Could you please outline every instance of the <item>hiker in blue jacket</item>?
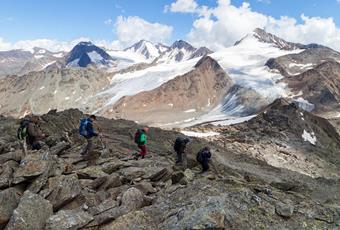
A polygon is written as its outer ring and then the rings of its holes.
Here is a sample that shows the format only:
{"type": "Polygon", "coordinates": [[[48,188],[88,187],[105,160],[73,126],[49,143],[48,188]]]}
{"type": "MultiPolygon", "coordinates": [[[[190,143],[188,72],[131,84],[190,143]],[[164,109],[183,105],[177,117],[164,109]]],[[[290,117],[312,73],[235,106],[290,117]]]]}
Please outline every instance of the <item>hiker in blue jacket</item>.
{"type": "Polygon", "coordinates": [[[81,136],[85,137],[87,141],[87,144],[83,150],[82,149],[81,155],[86,155],[90,152],[92,151],[93,146],[93,142],[92,137],[98,136],[99,134],[95,132],[93,128],[93,124],[96,120],[96,116],[95,115],[91,115],[90,117],[82,119],[80,122],[79,132],[81,136]]]}

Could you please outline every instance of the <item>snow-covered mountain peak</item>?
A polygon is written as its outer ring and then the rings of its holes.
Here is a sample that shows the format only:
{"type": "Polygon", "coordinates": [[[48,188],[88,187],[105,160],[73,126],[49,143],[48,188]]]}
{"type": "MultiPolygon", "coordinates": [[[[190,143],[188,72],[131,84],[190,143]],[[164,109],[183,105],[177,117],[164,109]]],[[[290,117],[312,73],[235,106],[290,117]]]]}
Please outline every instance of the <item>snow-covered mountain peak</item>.
{"type": "Polygon", "coordinates": [[[160,43],[155,44],[149,41],[145,40],[140,40],[140,41],[129,47],[124,50],[125,51],[135,53],[141,55],[146,59],[148,60],[152,59],[152,60],[159,56],[162,52],[164,52],[169,49],[168,47],[160,43]]]}
{"type": "Polygon", "coordinates": [[[90,42],[80,42],[73,48],[67,56],[66,59],[66,65],[70,67],[86,67],[90,64],[93,64],[106,65],[110,63],[110,61],[113,61],[113,58],[102,49],[96,46],[90,42]]]}
{"type": "Polygon", "coordinates": [[[254,31],[248,34],[243,38],[235,43],[235,45],[237,45],[241,44],[250,40],[256,39],[258,42],[270,44],[273,46],[282,50],[295,50],[299,49],[304,48],[303,45],[295,43],[288,42],[281,38],[277,36],[267,32],[265,30],[258,28],[257,27],[254,31]]]}
{"type": "Polygon", "coordinates": [[[183,40],[178,40],[176,41],[172,44],[170,48],[173,49],[184,49],[190,52],[192,52],[196,50],[192,45],[187,42],[183,40]]]}

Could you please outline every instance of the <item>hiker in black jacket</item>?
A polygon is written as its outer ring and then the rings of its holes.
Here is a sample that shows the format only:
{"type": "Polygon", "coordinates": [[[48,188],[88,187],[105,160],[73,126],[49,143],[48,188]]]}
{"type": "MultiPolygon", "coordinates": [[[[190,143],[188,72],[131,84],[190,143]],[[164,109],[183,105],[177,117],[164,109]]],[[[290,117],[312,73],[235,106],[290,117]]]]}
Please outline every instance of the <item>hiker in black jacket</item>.
{"type": "Polygon", "coordinates": [[[197,156],[196,158],[198,162],[202,165],[202,172],[207,172],[205,171],[209,170],[209,162],[211,159],[211,155],[210,148],[208,147],[204,147],[204,148],[200,150],[197,154],[197,156]]]}
{"type": "Polygon", "coordinates": [[[186,156],[186,147],[190,140],[189,138],[179,137],[177,138],[176,139],[174,145],[174,149],[177,155],[176,164],[181,164],[186,168],[187,161],[186,156]]]}

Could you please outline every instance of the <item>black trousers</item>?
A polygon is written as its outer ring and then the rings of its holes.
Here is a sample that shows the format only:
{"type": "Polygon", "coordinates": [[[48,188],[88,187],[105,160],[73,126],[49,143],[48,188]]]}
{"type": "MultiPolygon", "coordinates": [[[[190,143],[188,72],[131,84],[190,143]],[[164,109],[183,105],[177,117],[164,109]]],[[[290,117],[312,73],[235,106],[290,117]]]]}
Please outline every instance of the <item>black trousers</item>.
{"type": "Polygon", "coordinates": [[[202,160],[204,161],[200,162],[202,166],[202,171],[204,172],[209,170],[209,160],[202,160]]]}

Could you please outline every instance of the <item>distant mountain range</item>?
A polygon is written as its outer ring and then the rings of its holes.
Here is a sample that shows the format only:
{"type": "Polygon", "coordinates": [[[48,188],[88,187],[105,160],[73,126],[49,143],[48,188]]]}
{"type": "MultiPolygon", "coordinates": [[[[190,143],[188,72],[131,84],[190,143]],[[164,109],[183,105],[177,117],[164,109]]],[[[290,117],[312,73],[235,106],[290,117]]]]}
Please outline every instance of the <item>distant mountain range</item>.
{"type": "Polygon", "coordinates": [[[0,90],[1,114],[20,116],[29,113],[46,113],[50,109],[62,110],[75,107],[89,113],[97,113],[110,118],[126,118],[153,125],[171,127],[192,125],[199,123],[253,115],[278,98],[283,97],[293,101],[300,107],[326,117],[335,117],[340,115],[340,70],[340,54],[330,48],[316,44],[301,44],[288,42],[261,29],[256,29],[231,46],[214,52],[205,47],[195,47],[183,40],[176,41],[170,46],[143,40],[123,50],[106,50],[89,42],[80,42],[69,52],[55,53],[35,47],[34,52],[19,50],[0,52],[0,90]]]}

